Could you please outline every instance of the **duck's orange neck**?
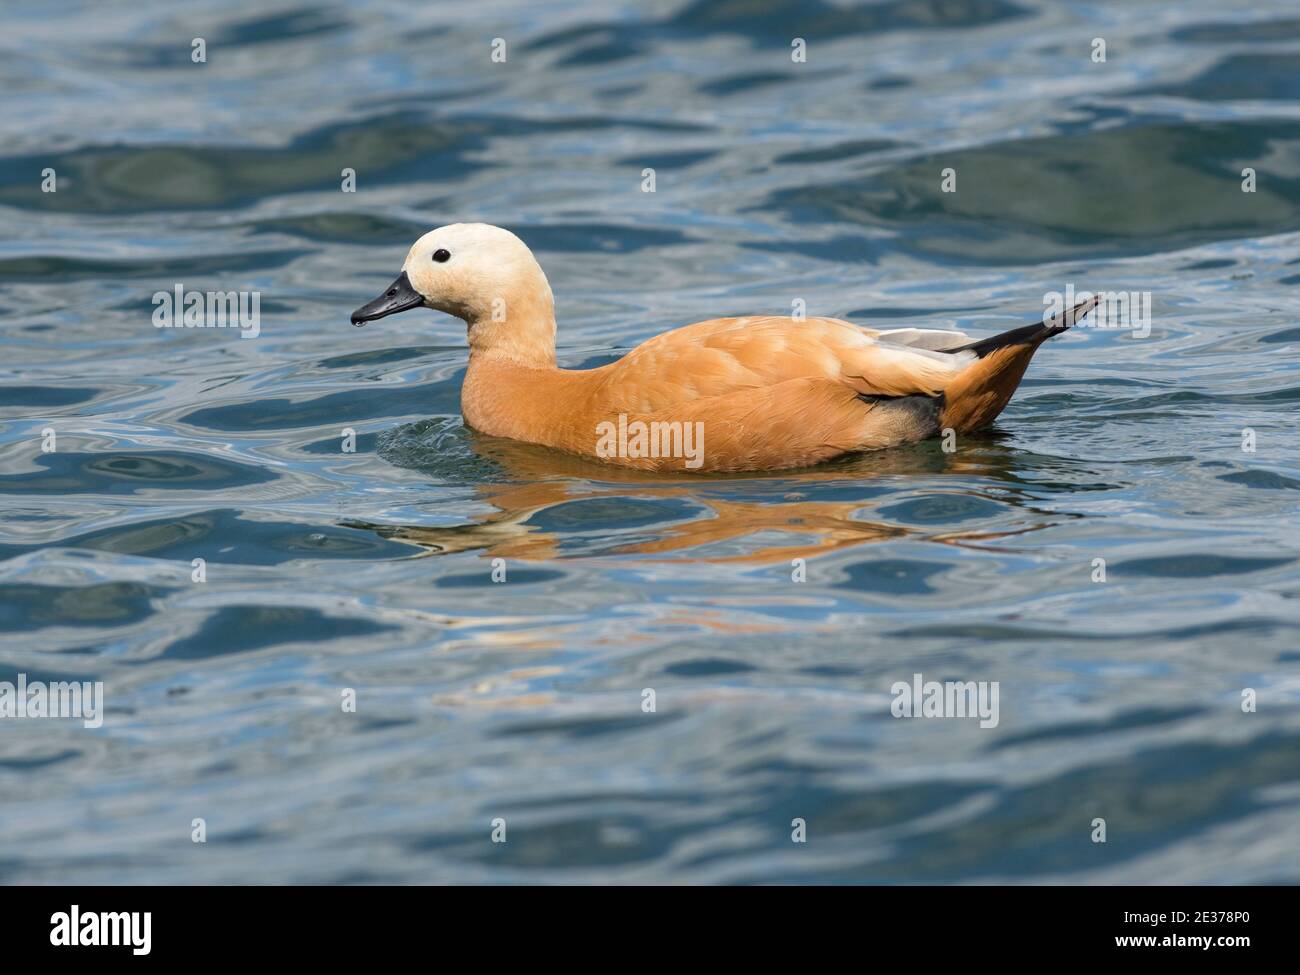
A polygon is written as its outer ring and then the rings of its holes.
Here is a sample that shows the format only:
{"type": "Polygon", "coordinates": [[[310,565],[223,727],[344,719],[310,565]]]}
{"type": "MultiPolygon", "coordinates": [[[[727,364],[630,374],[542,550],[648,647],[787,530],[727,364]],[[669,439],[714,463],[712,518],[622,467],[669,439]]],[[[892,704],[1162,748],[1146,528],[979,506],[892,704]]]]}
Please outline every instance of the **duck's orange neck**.
{"type": "Polygon", "coordinates": [[[512,363],[517,366],[538,369],[556,369],[556,355],[553,323],[548,335],[541,326],[521,335],[514,325],[496,323],[482,324],[470,323],[467,335],[469,347],[469,361],[471,368],[477,362],[495,361],[512,363]],[[504,331],[512,332],[503,342],[500,333],[504,331]]]}
{"type": "Polygon", "coordinates": [[[467,425],[486,434],[571,449],[569,429],[585,398],[585,373],[558,369],[556,359],[556,327],[552,294],[543,277],[540,287],[510,289],[507,299],[495,300],[467,317],[469,359],[462,391],[462,412],[467,425]]]}
{"type": "Polygon", "coordinates": [[[503,287],[498,294],[483,298],[481,305],[466,310],[467,332],[471,365],[477,359],[494,358],[533,368],[556,368],[555,340],[556,328],[553,299],[549,286],[538,267],[535,281],[522,282],[524,286],[503,287]]]}
{"type": "Polygon", "coordinates": [[[521,267],[517,265],[502,275],[499,286],[481,290],[477,303],[457,311],[468,323],[469,360],[462,391],[462,411],[467,424],[483,433],[573,450],[573,427],[587,396],[587,373],[559,370],[556,361],[556,324],[552,292],[540,267],[532,259],[521,267]]]}

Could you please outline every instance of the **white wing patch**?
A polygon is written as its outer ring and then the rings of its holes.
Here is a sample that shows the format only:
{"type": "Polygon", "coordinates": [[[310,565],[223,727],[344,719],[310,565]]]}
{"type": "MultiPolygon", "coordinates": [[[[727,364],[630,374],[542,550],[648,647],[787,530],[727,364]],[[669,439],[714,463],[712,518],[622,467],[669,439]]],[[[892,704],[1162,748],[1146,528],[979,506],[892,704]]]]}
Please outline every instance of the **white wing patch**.
{"type": "Polygon", "coordinates": [[[907,328],[879,331],[874,337],[879,341],[905,346],[910,348],[940,351],[970,343],[974,341],[966,334],[953,330],[907,328]]]}
{"type": "Polygon", "coordinates": [[[926,373],[931,373],[935,370],[954,373],[961,371],[966,365],[977,360],[976,354],[970,350],[957,353],[946,353],[924,348],[897,345],[885,342],[877,342],[875,352],[882,360],[926,373]]]}

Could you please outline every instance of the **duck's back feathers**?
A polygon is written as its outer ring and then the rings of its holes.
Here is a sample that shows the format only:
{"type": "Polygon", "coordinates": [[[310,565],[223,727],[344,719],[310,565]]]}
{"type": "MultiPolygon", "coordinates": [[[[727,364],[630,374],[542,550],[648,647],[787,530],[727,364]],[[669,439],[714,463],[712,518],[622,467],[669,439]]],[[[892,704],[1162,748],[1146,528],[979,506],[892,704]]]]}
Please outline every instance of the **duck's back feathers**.
{"type": "Polygon", "coordinates": [[[898,396],[921,393],[935,396],[962,366],[975,359],[973,354],[941,353],[886,338],[887,333],[874,334],[843,320],[827,318],[753,317],[718,319],[693,324],[652,338],[603,370],[603,381],[611,393],[650,413],[692,400],[767,387],[795,379],[815,379],[843,385],[859,395],[898,396]]]}

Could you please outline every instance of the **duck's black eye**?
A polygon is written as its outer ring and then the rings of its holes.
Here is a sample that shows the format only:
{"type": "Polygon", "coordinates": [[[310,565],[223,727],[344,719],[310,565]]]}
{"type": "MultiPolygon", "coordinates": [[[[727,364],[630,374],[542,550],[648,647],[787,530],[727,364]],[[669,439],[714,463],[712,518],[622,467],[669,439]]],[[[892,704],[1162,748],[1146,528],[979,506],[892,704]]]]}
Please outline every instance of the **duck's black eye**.
{"type": "Polygon", "coordinates": [[[446,262],[451,256],[449,252],[445,249],[439,249],[433,253],[432,260],[439,263],[446,262]]]}

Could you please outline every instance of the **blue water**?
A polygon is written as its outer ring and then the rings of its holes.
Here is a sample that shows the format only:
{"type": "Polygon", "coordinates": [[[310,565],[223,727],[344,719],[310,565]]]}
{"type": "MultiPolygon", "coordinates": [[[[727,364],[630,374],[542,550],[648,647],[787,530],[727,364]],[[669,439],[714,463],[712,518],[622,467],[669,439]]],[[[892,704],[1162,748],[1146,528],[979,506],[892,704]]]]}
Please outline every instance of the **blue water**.
{"type": "Polygon", "coordinates": [[[1039,1],[244,4],[8,2],[0,11],[0,679],[103,681],[105,722],[0,718],[0,880],[10,883],[567,882],[914,882],[1220,883],[1300,881],[1300,452],[1294,431],[1300,381],[1300,19],[1289,2],[1050,3],[1039,1]],[[935,441],[797,473],[744,477],[645,478],[474,435],[459,423],[464,325],[426,310],[352,329],[347,315],[393,279],[412,240],[431,227],[464,219],[504,224],[534,248],[556,292],[563,364],[601,364],[662,330],[717,315],[806,311],[882,327],[927,326],[987,335],[1040,316],[1045,293],[1068,287],[1151,292],[1150,332],[1078,328],[1044,346],[996,429],[946,452],[935,441]],[[260,291],[261,333],[153,328],[151,294],[175,289],[260,291]],[[1000,722],[892,717],[893,683],[927,679],[999,682],[1000,722]]]}

